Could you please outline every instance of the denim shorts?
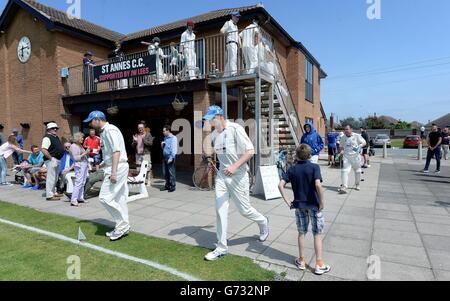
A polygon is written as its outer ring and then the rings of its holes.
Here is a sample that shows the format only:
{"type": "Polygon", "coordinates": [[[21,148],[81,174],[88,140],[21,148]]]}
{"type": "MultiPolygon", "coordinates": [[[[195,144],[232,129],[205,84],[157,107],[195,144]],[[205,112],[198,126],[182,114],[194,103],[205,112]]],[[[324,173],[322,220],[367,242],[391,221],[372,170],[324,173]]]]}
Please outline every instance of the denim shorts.
{"type": "Polygon", "coordinates": [[[323,213],[316,210],[308,209],[296,209],[296,221],[298,232],[301,234],[307,234],[310,221],[312,226],[312,232],[314,236],[323,234],[325,226],[325,219],[323,213]]]}

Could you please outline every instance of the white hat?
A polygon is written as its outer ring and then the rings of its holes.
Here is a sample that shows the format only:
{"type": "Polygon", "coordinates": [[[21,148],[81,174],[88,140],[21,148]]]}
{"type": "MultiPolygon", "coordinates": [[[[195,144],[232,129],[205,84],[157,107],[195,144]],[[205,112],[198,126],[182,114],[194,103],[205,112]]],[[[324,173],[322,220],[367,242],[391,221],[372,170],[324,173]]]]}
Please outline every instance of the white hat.
{"type": "Polygon", "coordinates": [[[56,123],[50,122],[52,123],[48,123],[47,126],[47,130],[57,128],[55,129],[59,129],[58,125],[56,123]]]}

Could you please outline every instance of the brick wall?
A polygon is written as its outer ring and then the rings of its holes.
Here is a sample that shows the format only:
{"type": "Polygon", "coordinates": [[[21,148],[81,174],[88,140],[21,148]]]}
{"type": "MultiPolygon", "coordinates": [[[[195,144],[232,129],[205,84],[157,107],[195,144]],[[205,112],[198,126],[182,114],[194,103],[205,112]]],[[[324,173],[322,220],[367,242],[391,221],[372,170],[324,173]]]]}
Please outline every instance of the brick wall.
{"type": "Polygon", "coordinates": [[[4,58],[3,75],[4,88],[0,90],[2,102],[6,108],[7,121],[5,127],[5,134],[9,134],[14,127],[21,130],[20,123],[29,123],[32,128],[23,132],[25,141],[25,147],[29,148],[31,144],[40,144],[44,131],[43,121],[52,120],[59,121],[57,114],[59,104],[57,95],[58,85],[56,78],[57,71],[54,57],[55,43],[54,38],[48,32],[43,24],[35,20],[32,15],[24,11],[20,10],[2,37],[2,58],[4,58]],[[24,64],[20,63],[17,56],[17,48],[19,40],[23,35],[30,38],[32,45],[32,54],[29,61],[24,64]]]}
{"type": "Polygon", "coordinates": [[[0,121],[5,127],[4,132],[7,136],[14,127],[22,130],[20,123],[30,123],[31,129],[23,131],[25,148],[29,148],[33,144],[39,145],[45,132],[44,122],[51,121],[56,121],[61,128],[59,135],[67,138],[71,136],[71,130],[74,125],[80,125],[80,119],[76,117],[64,119],[61,114],[66,113],[62,103],[61,97],[64,91],[60,75],[61,68],[81,64],[84,52],[90,49],[94,54],[94,60],[101,60],[106,59],[108,54],[111,50],[70,36],[61,32],[47,30],[44,24],[37,20],[29,13],[23,10],[19,10],[16,16],[7,29],[5,34],[0,35],[0,108],[0,121]],[[24,64],[20,63],[17,57],[17,48],[19,40],[24,36],[30,37],[32,45],[32,54],[29,61],[24,64]]]}
{"type": "Polygon", "coordinates": [[[313,85],[313,102],[307,101],[305,97],[306,96],[305,85],[305,55],[298,49],[292,47],[288,50],[287,57],[287,73],[286,71],[287,82],[290,89],[293,100],[298,112],[301,123],[304,124],[306,118],[310,118],[314,120],[314,124],[320,134],[323,136],[325,135],[325,122],[322,116],[320,102],[321,102],[320,93],[320,79],[319,81],[320,73],[318,67],[314,65],[313,78],[314,76],[313,85]]]}

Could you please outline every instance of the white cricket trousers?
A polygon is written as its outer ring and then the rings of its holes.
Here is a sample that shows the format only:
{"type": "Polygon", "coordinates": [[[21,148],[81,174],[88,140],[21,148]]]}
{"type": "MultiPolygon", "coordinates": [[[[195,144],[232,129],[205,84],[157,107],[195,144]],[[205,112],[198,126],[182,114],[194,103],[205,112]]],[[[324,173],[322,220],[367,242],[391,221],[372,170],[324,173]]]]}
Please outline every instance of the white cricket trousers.
{"type": "Polygon", "coordinates": [[[194,49],[189,49],[189,48],[185,50],[186,66],[189,76],[190,80],[195,79],[196,75],[196,71],[197,59],[196,53],[194,49]]]}
{"type": "Polygon", "coordinates": [[[361,180],[361,175],[362,171],[361,166],[361,157],[358,155],[354,157],[352,156],[345,156],[344,154],[343,159],[343,167],[341,171],[341,173],[342,185],[346,188],[348,188],[348,179],[350,171],[353,169],[355,173],[355,185],[359,185],[361,180]]]}
{"type": "Polygon", "coordinates": [[[119,163],[117,173],[117,183],[115,184],[111,183],[110,176],[110,169],[105,171],[105,177],[101,189],[99,197],[100,201],[111,215],[115,223],[115,230],[121,232],[129,229],[129,221],[127,200],[129,192],[128,183],[128,176],[129,168],[128,163],[119,163]]]}
{"type": "Polygon", "coordinates": [[[217,249],[222,252],[228,251],[227,242],[228,212],[230,199],[232,200],[238,209],[241,215],[257,223],[262,228],[268,220],[264,216],[251,206],[249,192],[249,178],[248,173],[240,173],[230,177],[225,176],[221,170],[220,173],[216,178],[215,192],[216,194],[216,212],[217,234],[217,249]]]}
{"type": "Polygon", "coordinates": [[[243,55],[245,63],[246,73],[250,74],[255,72],[255,70],[258,66],[258,60],[257,47],[243,47],[243,55]]]}
{"type": "Polygon", "coordinates": [[[226,44],[226,59],[225,72],[225,76],[233,76],[237,74],[237,62],[238,48],[238,44],[233,42],[226,44]]]}

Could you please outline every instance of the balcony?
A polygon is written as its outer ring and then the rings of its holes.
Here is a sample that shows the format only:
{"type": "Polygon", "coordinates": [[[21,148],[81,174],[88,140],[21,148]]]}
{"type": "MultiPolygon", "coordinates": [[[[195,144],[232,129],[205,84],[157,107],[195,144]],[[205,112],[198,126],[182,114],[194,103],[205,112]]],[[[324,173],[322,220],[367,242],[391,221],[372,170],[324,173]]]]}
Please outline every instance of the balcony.
{"type": "MultiPolygon", "coordinates": [[[[178,82],[190,81],[198,79],[205,79],[216,81],[228,77],[232,77],[253,75],[265,68],[246,68],[243,58],[242,51],[239,47],[237,58],[237,69],[225,74],[227,36],[221,35],[213,35],[190,42],[167,45],[161,47],[162,53],[153,56],[154,71],[149,73],[146,69],[132,68],[131,73],[126,74],[122,73],[124,62],[139,65],[139,60],[152,63],[150,59],[152,53],[151,49],[136,53],[126,54],[120,57],[95,62],[95,66],[86,66],[80,65],[67,68],[62,73],[65,97],[100,93],[105,92],[178,82]],[[100,66],[117,69],[117,72],[99,75],[100,66]],[[188,63],[192,50],[185,49],[193,49],[195,54],[194,63],[188,63]]],[[[262,40],[267,47],[272,47],[272,41],[269,35],[260,29],[262,33],[262,40]]],[[[265,65],[258,62],[258,66],[265,65]]],[[[246,34],[244,29],[241,33],[246,34]]]]}

